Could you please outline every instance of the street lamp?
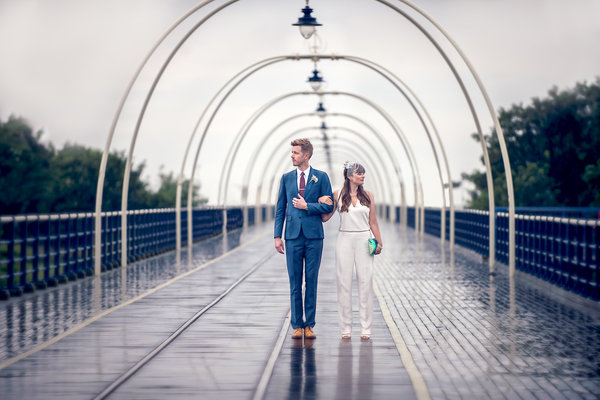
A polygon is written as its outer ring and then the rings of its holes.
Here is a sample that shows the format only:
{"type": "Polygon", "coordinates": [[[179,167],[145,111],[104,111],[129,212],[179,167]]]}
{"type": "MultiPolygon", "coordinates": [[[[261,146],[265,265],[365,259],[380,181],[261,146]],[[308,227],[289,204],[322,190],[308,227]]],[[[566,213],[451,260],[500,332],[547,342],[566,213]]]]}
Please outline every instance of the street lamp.
{"type": "Polygon", "coordinates": [[[326,114],[327,110],[324,107],[322,102],[319,102],[319,106],[318,107],[315,111],[318,115],[319,117],[324,118],[326,114]]]}
{"type": "Polygon", "coordinates": [[[322,26],[322,24],[317,23],[317,19],[311,16],[313,9],[308,6],[308,0],[306,2],[306,7],[302,9],[304,15],[298,19],[297,23],[291,24],[294,26],[298,26],[301,34],[305,39],[309,39],[313,34],[315,32],[316,26],[322,26]]]}
{"type": "Polygon", "coordinates": [[[319,76],[319,72],[316,68],[316,65],[313,71],[313,76],[309,77],[307,81],[308,82],[310,83],[311,87],[314,91],[319,91],[324,81],[322,77],[319,76]]]}
{"type": "Polygon", "coordinates": [[[325,123],[326,122],[322,122],[321,127],[320,125],[321,132],[322,130],[323,135],[326,135],[326,132],[328,128],[325,123]]]}

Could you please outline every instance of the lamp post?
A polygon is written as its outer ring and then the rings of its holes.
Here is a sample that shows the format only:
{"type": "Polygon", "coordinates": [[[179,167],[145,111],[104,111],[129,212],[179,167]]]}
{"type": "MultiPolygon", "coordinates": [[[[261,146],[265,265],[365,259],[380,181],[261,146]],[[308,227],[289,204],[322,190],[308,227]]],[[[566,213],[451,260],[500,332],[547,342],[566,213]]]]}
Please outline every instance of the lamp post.
{"type": "Polygon", "coordinates": [[[315,111],[319,117],[324,118],[326,114],[327,111],[323,105],[323,103],[321,102],[319,102],[319,105],[315,111]]]}
{"type": "Polygon", "coordinates": [[[292,24],[294,26],[298,26],[301,34],[303,38],[308,39],[312,36],[315,31],[317,26],[323,26],[319,22],[318,24],[316,18],[312,17],[311,12],[312,14],[313,9],[309,7],[309,1],[307,0],[306,5],[302,10],[304,15],[300,17],[296,23],[292,24]]]}
{"type": "Polygon", "coordinates": [[[310,85],[311,87],[314,91],[318,91],[321,89],[322,85],[324,82],[323,77],[319,76],[319,72],[315,64],[315,68],[313,71],[313,76],[309,77],[307,81],[310,85]]]}

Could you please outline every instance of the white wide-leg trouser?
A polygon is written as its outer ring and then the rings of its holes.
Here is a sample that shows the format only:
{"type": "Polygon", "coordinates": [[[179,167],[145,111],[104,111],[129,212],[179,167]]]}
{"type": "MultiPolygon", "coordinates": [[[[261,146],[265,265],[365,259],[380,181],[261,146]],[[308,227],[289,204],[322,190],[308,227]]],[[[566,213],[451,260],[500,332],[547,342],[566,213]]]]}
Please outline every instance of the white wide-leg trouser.
{"type": "Polygon", "coordinates": [[[352,329],[352,287],[353,271],[356,267],[359,299],[359,316],[361,328],[361,335],[370,335],[373,318],[373,258],[368,251],[368,240],[370,236],[370,231],[358,232],[348,232],[340,231],[337,238],[336,247],[337,296],[339,323],[341,334],[350,334],[352,329]]]}

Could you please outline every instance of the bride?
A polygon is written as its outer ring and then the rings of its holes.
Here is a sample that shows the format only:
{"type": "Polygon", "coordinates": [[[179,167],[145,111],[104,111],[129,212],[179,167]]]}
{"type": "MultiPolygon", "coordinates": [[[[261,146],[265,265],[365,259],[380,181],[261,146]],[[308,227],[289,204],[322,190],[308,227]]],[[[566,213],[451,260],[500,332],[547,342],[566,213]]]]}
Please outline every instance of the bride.
{"type": "Polygon", "coordinates": [[[327,196],[321,197],[318,201],[329,205],[333,204],[334,208],[331,213],[321,215],[323,222],[328,221],[337,210],[340,216],[340,224],[336,247],[337,298],[340,331],[343,339],[350,339],[352,326],[352,284],[353,270],[356,269],[359,299],[359,312],[362,340],[370,340],[373,317],[373,259],[372,254],[380,254],[383,247],[375,210],[375,201],[372,193],[364,190],[365,168],[357,162],[345,162],[344,167],[344,183],[342,189],[333,192],[333,201],[327,196]],[[377,244],[369,250],[369,240],[373,235],[377,244]]]}

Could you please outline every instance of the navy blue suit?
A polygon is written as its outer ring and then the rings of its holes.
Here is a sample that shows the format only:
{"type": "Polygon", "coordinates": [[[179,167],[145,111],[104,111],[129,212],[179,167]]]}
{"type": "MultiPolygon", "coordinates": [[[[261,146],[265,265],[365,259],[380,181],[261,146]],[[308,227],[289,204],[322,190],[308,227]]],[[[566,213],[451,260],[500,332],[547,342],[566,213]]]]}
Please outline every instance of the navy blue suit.
{"type": "Polygon", "coordinates": [[[283,228],[285,220],[285,235],[287,267],[290,281],[291,313],[291,324],[294,329],[315,326],[315,316],[318,274],[320,266],[324,236],[321,215],[332,211],[334,206],[318,203],[318,198],[325,195],[332,196],[331,184],[328,175],[324,172],[311,168],[310,173],[306,180],[304,198],[308,205],[308,211],[295,208],[292,203],[293,198],[298,198],[297,168],[283,175],[280,182],[279,191],[277,202],[274,229],[274,237],[282,237],[283,228]],[[306,276],[306,290],[303,308],[302,291],[303,271],[306,276]]]}

